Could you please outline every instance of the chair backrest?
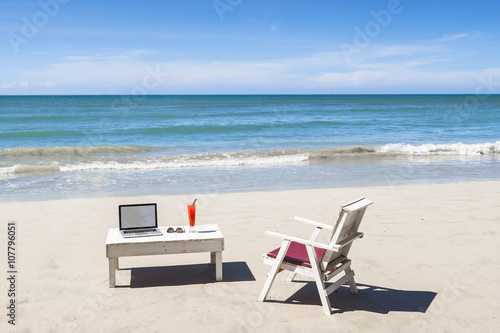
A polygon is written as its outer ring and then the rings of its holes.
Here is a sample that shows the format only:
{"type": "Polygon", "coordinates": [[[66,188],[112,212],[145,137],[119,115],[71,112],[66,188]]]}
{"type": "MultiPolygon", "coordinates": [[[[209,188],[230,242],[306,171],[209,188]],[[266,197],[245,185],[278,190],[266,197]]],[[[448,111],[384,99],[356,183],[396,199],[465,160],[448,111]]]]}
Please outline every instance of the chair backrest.
{"type": "MultiPolygon", "coordinates": [[[[361,198],[348,203],[342,206],[336,224],[333,228],[329,242],[329,245],[332,246],[356,234],[367,207],[373,203],[369,199],[361,198]]],[[[321,266],[323,270],[327,269],[328,265],[340,257],[346,257],[350,249],[352,243],[342,248],[339,252],[325,250],[321,259],[321,266]]]]}

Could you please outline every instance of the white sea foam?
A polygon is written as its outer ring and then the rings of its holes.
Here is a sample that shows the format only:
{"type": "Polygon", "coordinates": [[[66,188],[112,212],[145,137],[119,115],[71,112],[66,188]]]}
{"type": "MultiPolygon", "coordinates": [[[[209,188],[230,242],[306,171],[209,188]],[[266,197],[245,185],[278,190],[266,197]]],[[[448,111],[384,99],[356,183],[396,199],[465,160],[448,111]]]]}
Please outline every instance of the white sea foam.
{"type": "Polygon", "coordinates": [[[377,152],[381,153],[415,155],[419,156],[436,155],[447,155],[468,156],[472,156],[494,154],[500,154],[500,141],[492,143],[466,144],[461,143],[447,144],[425,144],[417,146],[402,143],[388,144],[380,147],[377,152]]]}
{"type": "MultiPolygon", "coordinates": [[[[500,154],[500,141],[492,143],[466,144],[461,143],[449,144],[435,144],[413,145],[400,143],[388,144],[379,147],[369,146],[355,146],[314,149],[290,149],[262,151],[225,152],[178,156],[159,156],[158,152],[147,156],[143,156],[144,149],[139,149],[139,155],[130,154],[130,150],[126,148],[127,154],[123,155],[119,153],[108,157],[92,157],[72,159],[63,158],[57,159],[52,154],[53,160],[38,159],[30,163],[25,160],[21,163],[0,162],[0,174],[6,175],[10,174],[21,175],[40,173],[99,171],[141,171],[169,169],[200,168],[269,167],[273,166],[298,165],[313,161],[321,163],[328,160],[339,161],[356,156],[368,158],[376,158],[396,156],[450,156],[475,156],[500,154]]],[[[121,149],[109,149],[115,152],[124,151],[121,149]]],[[[97,149],[102,152],[102,148],[97,149]]]]}
{"type": "Polygon", "coordinates": [[[265,166],[295,164],[302,163],[308,159],[308,154],[300,154],[276,156],[255,156],[251,155],[245,156],[235,156],[231,154],[206,154],[208,155],[185,156],[162,159],[156,158],[132,160],[128,161],[95,161],[87,163],[74,163],[60,166],[60,172],[66,172],[89,171],[131,171],[169,169],[194,168],[208,168],[212,167],[219,168],[253,166],[265,166]]]}

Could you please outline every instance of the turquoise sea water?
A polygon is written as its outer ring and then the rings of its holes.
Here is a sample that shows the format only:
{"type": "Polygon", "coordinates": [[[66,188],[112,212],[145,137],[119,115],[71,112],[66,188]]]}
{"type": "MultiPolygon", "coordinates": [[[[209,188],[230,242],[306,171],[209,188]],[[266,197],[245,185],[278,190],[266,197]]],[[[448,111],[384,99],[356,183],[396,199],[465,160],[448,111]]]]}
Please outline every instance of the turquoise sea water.
{"type": "Polygon", "coordinates": [[[500,179],[500,95],[231,95],[227,96],[0,96],[0,201],[119,195],[178,194],[329,187],[362,186],[500,179]]]}

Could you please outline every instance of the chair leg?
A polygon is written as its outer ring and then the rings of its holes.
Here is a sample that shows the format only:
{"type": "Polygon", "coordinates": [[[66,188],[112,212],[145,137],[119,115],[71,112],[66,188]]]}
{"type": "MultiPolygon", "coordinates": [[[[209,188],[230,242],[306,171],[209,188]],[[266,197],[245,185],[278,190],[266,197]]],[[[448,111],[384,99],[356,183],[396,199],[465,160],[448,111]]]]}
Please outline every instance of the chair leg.
{"type": "MultiPolygon", "coordinates": [[[[351,277],[348,281],[350,289],[351,294],[357,294],[358,291],[357,288],[354,278],[354,274],[353,273],[353,277],[351,277]]],[[[350,273],[352,271],[354,273],[351,269],[350,267],[349,267],[344,270],[346,274],[350,273]]]]}
{"type": "Polygon", "coordinates": [[[262,302],[267,298],[268,294],[276,276],[279,273],[281,265],[288,249],[291,241],[289,240],[284,240],[281,247],[279,252],[268,275],[262,290],[259,296],[258,300],[262,302]]]}
{"type": "Polygon", "coordinates": [[[290,272],[286,280],[286,282],[292,282],[296,275],[296,273],[294,272],[290,272]]]}
{"type": "Polygon", "coordinates": [[[321,301],[325,315],[330,315],[332,313],[327,291],[325,289],[325,284],[321,276],[319,264],[314,250],[312,246],[306,244],[306,248],[309,258],[317,287],[321,301]]]}

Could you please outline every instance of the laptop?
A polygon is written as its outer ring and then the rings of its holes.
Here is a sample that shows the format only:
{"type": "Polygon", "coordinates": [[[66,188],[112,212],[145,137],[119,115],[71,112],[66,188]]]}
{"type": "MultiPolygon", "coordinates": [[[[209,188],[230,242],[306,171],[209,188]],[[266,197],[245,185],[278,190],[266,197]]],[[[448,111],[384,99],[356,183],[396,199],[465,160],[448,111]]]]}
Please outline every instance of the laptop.
{"type": "Polygon", "coordinates": [[[157,207],[156,203],[148,203],[146,204],[139,204],[119,205],[119,226],[121,235],[126,238],[131,237],[158,236],[163,234],[158,228],[157,219],[157,207]]]}

